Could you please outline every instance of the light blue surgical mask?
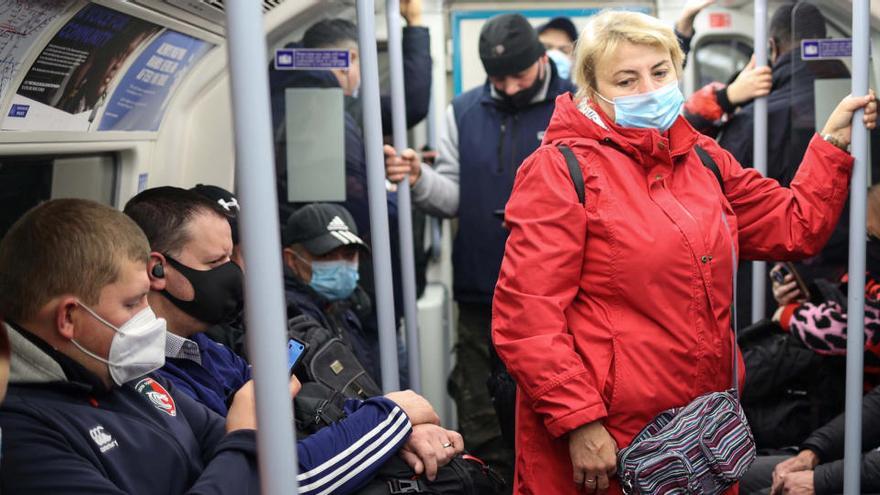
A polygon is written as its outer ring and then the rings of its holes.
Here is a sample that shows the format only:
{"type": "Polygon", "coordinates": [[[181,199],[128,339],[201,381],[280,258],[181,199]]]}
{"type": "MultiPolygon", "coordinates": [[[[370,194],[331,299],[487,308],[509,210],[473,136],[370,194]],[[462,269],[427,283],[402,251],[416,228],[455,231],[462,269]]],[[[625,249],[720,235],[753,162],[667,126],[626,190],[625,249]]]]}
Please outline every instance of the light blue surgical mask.
{"type": "Polygon", "coordinates": [[[656,129],[663,133],[670,128],[679,115],[684,102],[684,98],[678,86],[678,82],[674,81],[656,90],[639,94],[616,97],[612,101],[597,93],[599,97],[609,103],[614,105],[615,117],[615,123],[623,127],[656,129]]]}
{"type": "Polygon", "coordinates": [[[559,76],[563,79],[570,79],[571,73],[572,63],[570,58],[560,50],[553,49],[546,52],[549,58],[553,61],[559,76]]]}
{"type": "Polygon", "coordinates": [[[332,261],[311,261],[312,274],[309,286],[318,293],[330,301],[335,301],[349,298],[356,287],[359,277],[357,262],[340,260],[332,261]]]}

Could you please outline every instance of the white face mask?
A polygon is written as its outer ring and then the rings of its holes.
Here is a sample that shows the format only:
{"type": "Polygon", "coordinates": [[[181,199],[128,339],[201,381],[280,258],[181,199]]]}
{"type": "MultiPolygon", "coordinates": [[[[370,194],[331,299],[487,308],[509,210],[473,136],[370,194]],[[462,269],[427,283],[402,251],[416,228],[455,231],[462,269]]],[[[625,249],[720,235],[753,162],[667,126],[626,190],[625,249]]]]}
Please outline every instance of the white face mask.
{"type": "Polygon", "coordinates": [[[118,328],[108,322],[87,306],[80,302],[78,304],[99,321],[116,332],[111,343],[108,359],[103,358],[86,349],[74,340],[70,341],[85,354],[99,361],[108,365],[110,376],[118,386],[143,376],[162,367],[165,362],[166,321],[157,317],[149,306],[138,313],[118,328]]]}

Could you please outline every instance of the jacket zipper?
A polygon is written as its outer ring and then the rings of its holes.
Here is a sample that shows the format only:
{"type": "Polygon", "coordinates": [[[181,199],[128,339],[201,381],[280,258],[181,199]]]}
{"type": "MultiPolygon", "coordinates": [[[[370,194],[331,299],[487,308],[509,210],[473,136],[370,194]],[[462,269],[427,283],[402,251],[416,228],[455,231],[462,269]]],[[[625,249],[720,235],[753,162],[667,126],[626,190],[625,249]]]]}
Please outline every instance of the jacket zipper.
{"type": "Polygon", "coordinates": [[[511,159],[511,169],[513,172],[514,177],[517,171],[520,164],[515,162],[517,154],[517,140],[516,138],[517,134],[518,114],[513,114],[513,121],[511,131],[512,136],[514,137],[512,140],[512,148],[510,157],[511,159]]]}
{"type": "Polygon", "coordinates": [[[697,221],[689,211],[677,198],[669,188],[667,187],[665,181],[662,185],[664,187],[675,202],[686,214],[696,226],[697,221]]]}
{"type": "Polygon", "coordinates": [[[501,124],[500,129],[500,134],[497,146],[497,174],[501,174],[504,168],[503,157],[503,147],[506,135],[507,127],[507,121],[509,117],[505,115],[504,119],[501,124]]]}

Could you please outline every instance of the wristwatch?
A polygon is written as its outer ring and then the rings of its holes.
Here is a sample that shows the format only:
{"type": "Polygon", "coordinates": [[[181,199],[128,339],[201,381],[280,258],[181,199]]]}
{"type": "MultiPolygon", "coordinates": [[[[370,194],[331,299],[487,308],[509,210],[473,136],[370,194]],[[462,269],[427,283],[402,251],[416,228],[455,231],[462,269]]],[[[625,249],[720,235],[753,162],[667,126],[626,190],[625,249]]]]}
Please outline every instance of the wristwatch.
{"type": "Polygon", "coordinates": [[[821,136],[825,141],[840,149],[845,152],[848,152],[848,145],[845,145],[838,139],[830,133],[826,133],[821,136]]]}

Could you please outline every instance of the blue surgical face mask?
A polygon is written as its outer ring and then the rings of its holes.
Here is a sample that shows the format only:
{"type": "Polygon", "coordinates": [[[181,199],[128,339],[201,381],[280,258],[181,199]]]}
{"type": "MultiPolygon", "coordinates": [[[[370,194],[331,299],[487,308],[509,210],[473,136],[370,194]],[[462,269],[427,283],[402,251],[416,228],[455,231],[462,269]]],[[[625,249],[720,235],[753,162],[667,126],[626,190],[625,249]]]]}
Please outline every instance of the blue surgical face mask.
{"type": "Polygon", "coordinates": [[[678,86],[679,82],[675,81],[654,91],[633,95],[615,97],[613,101],[609,100],[597,92],[599,97],[609,103],[614,105],[615,117],[615,123],[623,127],[656,129],[663,133],[670,128],[679,115],[684,102],[684,98],[678,86]]]}
{"type": "Polygon", "coordinates": [[[559,76],[563,79],[570,79],[571,73],[572,63],[570,58],[560,50],[553,49],[546,52],[549,58],[553,61],[559,76]]]}
{"type": "Polygon", "coordinates": [[[358,268],[358,263],[354,261],[337,260],[333,261],[311,261],[312,274],[309,286],[318,293],[330,301],[335,301],[349,298],[355,289],[359,279],[358,268]]]}

